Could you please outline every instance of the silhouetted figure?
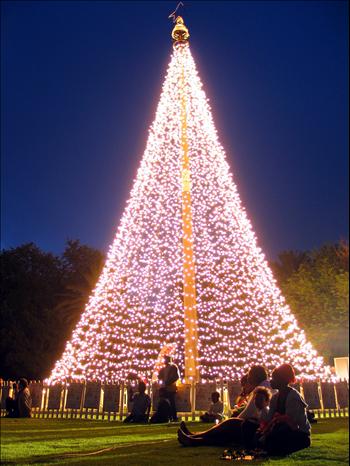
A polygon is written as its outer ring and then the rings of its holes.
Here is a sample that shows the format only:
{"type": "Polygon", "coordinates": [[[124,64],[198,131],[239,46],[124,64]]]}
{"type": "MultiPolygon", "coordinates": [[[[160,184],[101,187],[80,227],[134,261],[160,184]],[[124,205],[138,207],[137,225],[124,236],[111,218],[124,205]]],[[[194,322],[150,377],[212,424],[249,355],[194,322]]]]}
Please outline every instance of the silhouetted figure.
{"type": "Polygon", "coordinates": [[[172,421],[177,421],[177,412],[176,403],[175,399],[177,390],[176,383],[180,379],[179,371],[178,367],[172,362],[172,358],[169,356],[164,356],[164,366],[159,372],[158,378],[162,382],[165,389],[165,397],[169,400],[171,409],[171,417],[170,415],[172,421]]]}
{"type": "Polygon", "coordinates": [[[248,373],[244,375],[241,377],[240,382],[242,388],[241,393],[236,397],[235,402],[231,415],[231,417],[236,417],[244,410],[246,406],[248,401],[249,395],[252,391],[255,388],[250,384],[248,382],[248,373]]]}
{"type": "Polygon", "coordinates": [[[19,381],[19,390],[17,394],[18,409],[19,417],[31,417],[32,400],[31,395],[29,390],[29,386],[28,382],[25,378],[21,378],[19,381]]]}
{"type": "Polygon", "coordinates": [[[148,394],[145,393],[146,389],[146,385],[144,382],[140,381],[138,385],[138,391],[134,395],[131,386],[129,392],[129,399],[133,404],[131,412],[124,421],[124,423],[147,423],[148,421],[151,404],[151,400],[148,394]]]}
{"type": "Polygon", "coordinates": [[[282,456],[309,447],[311,443],[310,439],[311,427],[307,417],[307,405],[299,392],[289,385],[295,383],[295,375],[293,367],[288,364],[283,364],[274,370],[272,374],[271,387],[279,391],[272,398],[270,403],[269,422],[266,427],[262,429],[261,436],[259,441],[262,447],[271,455],[282,456]]]}
{"type": "Polygon", "coordinates": [[[6,400],[6,409],[8,413],[8,417],[31,417],[32,400],[28,386],[28,381],[24,378],[20,378],[18,385],[14,383],[13,390],[13,398],[8,397],[6,400]],[[17,387],[19,389],[16,391],[17,387]]]}
{"type": "Polygon", "coordinates": [[[200,418],[203,422],[211,422],[220,421],[224,418],[223,413],[223,409],[224,407],[222,401],[220,401],[220,394],[217,392],[212,392],[211,397],[212,403],[211,403],[207,412],[203,414],[200,418]]]}
{"type": "Polygon", "coordinates": [[[153,415],[150,420],[150,423],[166,423],[170,421],[171,415],[171,408],[170,403],[166,396],[166,391],[164,387],[159,388],[159,399],[157,409],[156,411],[153,415]]]}
{"type": "MultiPolygon", "coordinates": [[[[178,432],[178,439],[181,444],[185,446],[225,445],[242,444],[242,425],[245,419],[259,416],[258,415],[258,409],[255,405],[253,395],[251,394],[248,404],[244,411],[240,415],[240,417],[231,418],[222,422],[203,432],[193,433],[188,430],[184,422],[181,423],[178,432]]],[[[249,371],[248,376],[248,381],[253,387],[264,386],[269,386],[266,369],[262,366],[257,366],[252,367],[249,371]]]]}
{"type": "Polygon", "coordinates": [[[13,382],[12,385],[12,397],[8,396],[5,401],[5,405],[6,411],[7,412],[6,417],[19,417],[18,412],[18,404],[17,399],[18,387],[17,383],[13,382]]]}

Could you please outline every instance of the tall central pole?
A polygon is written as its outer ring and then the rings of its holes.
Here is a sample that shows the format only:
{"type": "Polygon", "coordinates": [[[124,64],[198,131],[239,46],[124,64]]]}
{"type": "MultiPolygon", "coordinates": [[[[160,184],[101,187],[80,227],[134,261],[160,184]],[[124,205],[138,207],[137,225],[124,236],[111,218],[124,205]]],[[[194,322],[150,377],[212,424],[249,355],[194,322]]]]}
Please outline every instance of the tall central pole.
{"type": "MultiPolygon", "coordinates": [[[[191,199],[191,182],[190,161],[188,151],[187,126],[187,119],[184,64],[182,62],[181,79],[181,137],[182,159],[181,171],[182,183],[182,214],[183,236],[183,277],[184,311],[184,352],[185,382],[199,381],[198,354],[197,302],[196,297],[195,266],[195,260],[193,244],[192,216],[191,199]]],[[[181,17],[178,17],[172,34],[175,44],[181,43],[180,47],[187,47],[186,43],[189,35],[181,17]]]]}

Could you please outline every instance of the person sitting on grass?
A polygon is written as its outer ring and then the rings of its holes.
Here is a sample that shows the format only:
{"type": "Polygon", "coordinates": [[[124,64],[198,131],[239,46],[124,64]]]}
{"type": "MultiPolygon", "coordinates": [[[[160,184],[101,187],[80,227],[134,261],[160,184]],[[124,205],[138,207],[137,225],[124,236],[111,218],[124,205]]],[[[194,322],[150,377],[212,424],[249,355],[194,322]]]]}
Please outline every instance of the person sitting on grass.
{"type": "Polygon", "coordinates": [[[267,426],[261,429],[261,434],[259,442],[261,446],[270,456],[283,456],[302,449],[309,447],[311,443],[310,437],[311,431],[311,427],[307,417],[307,405],[299,392],[289,385],[295,383],[295,375],[293,367],[289,364],[284,364],[273,370],[272,374],[271,387],[279,391],[271,399],[267,426]]]}
{"type": "MultiPolygon", "coordinates": [[[[196,433],[191,433],[184,422],[181,423],[178,432],[178,439],[181,444],[185,446],[230,445],[234,443],[238,444],[242,444],[242,425],[245,419],[255,418],[259,417],[258,409],[256,406],[252,395],[251,395],[247,406],[243,412],[238,417],[228,419],[220,423],[205,431],[196,433]]],[[[267,374],[266,369],[262,366],[257,365],[252,367],[249,371],[248,376],[248,381],[253,387],[264,386],[268,388],[270,385],[267,379],[267,374]]]]}
{"type": "Polygon", "coordinates": [[[253,395],[253,399],[256,409],[256,416],[245,420],[242,424],[242,441],[246,448],[251,449],[257,447],[258,432],[263,429],[268,425],[269,407],[270,402],[271,398],[271,391],[265,387],[258,387],[254,389],[253,395]]]}
{"type": "Polygon", "coordinates": [[[239,413],[237,417],[244,420],[251,419],[253,418],[258,419],[260,414],[255,403],[254,389],[257,387],[263,387],[269,389],[271,389],[270,381],[268,379],[268,375],[266,369],[262,366],[253,366],[248,374],[248,378],[247,382],[252,388],[247,400],[245,408],[239,413]]]}
{"type": "Polygon", "coordinates": [[[220,394],[216,391],[211,394],[211,398],[212,402],[209,407],[208,412],[204,413],[200,418],[202,422],[211,422],[220,421],[224,418],[223,413],[223,404],[221,400],[220,402],[220,394]]]}
{"type": "Polygon", "coordinates": [[[153,415],[150,420],[150,423],[166,423],[170,421],[171,415],[171,408],[169,400],[166,397],[167,393],[165,388],[161,387],[159,390],[159,399],[157,409],[155,413],[153,415]]]}
{"type": "Polygon", "coordinates": [[[149,416],[151,404],[151,400],[148,394],[145,393],[146,389],[146,384],[141,380],[138,385],[138,391],[134,395],[131,386],[129,392],[129,399],[133,404],[131,412],[124,421],[124,423],[147,423],[149,416]]]}
{"type": "Polygon", "coordinates": [[[252,391],[254,387],[248,383],[248,373],[244,375],[243,375],[240,381],[240,382],[242,389],[241,393],[238,395],[235,401],[234,407],[231,414],[231,417],[237,417],[245,408],[247,404],[249,396],[252,391]]]}

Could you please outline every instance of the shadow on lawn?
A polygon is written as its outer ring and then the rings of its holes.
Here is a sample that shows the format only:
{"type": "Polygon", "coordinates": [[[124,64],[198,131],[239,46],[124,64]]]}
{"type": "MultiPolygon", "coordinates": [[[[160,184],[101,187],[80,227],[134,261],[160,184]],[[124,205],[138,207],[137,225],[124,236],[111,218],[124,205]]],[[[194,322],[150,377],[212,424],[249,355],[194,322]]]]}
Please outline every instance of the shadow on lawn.
{"type": "MultiPolygon", "coordinates": [[[[135,447],[135,443],[130,443],[111,447],[89,452],[74,453],[50,455],[35,457],[28,461],[28,459],[15,462],[1,462],[1,465],[9,466],[10,465],[29,465],[52,464],[67,464],[66,461],[73,460],[78,460],[80,464],[87,462],[91,465],[94,460],[105,460],[104,464],[108,464],[108,455],[119,450],[126,448],[131,448],[135,447]]],[[[203,453],[204,461],[209,459],[205,451],[208,448],[213,448],[217,449],[215,457],[218,463],[221,463],[220,459],[223,451],[223,447],[185,448],[176,444],[176,447],[182,452],[192,452],[194,451],[203,453]]],[[[172,440],[159,441],[138,443],[138,445],[145,446],[158,445],[174,441],[172,440]]],[[[270,461],[272,458],[265,458],[253,459],[254,464],[262,464],[270,461]]],[[[130,450],[127,454],[123,454],[118,455],[118,459],[134,456],[139,456],[139,453],[131,453],[130,450]]],[[[288,458],[286,457],[274,457],[273,460],[278,460],[288,458]]],[[[159,450],[152,450],[155,454],[159,453],[159,450]]],[[[236,462],[236,460],[229,460],[232,462],[236,462]]],[[[151,451],[146,452],[151,454],[151,451]]]]}
{"type": "MultiPolygon", "coordinates": [[[[73,464],[78,466],[103,465],[116,465],[157,466],[164,463],[181,464],[185,466],[223,464],[219,459],[226,447],[184,448],[177,444],[175,430],[174,437],[165,439],[150,439],[146,441],[127,441],[121,444],[114,444],[107,447],[88,451],[52,453],[44,455],[33,455],[28,458],[19,458],[14,461],[2,461],[1,464],[5,466],[16,465],[34,465],[73,464]]],[[[315,443],[313,447],[290,457],[281,458],[259,459],[253,460],[254,464],[259,465],[267,464],[278,466],[286,466],[297,465],[305,462],[309,465],[328,466],[332,464],[344,464],[345,445],[341,451],[335,451],[340,447],[337,432],[342,440],[347,428],[347,419],[331,423],[329,419],[321,420],[315,425],[314,432],[315,443]],[[328,440],[327,434],[333,434],[328,440]]],[[[199,426],[193,423],[193,427],[199,426]]],[[[90,444],[90,448],[95,448],[90,444]]]]}
{"type": "MultiPolygon", "coordinates": [[[[38,457],[34,457],[30,460],[27,459],[14,462],[10,461],[1,461],[1,465],[22,465],[51,464],[62,464],[62,461],[65,460],[80,459],[84,461],[86,459],[91,461],[92,457],[94,457],[126,448],[130,448],[135,447],[135,443],[124,443],[126,444],[118,445],[88,452],[84,452],[60,454],[54,455],[51,454],[38,457]]],[[[173,440],[165,439],[167,440],[159,440],[151,442],[137,442],[138,446],[158,445],[173,441],[173,440]]],[[[129,452],[127,456],[133,456],[129,452]]]]}

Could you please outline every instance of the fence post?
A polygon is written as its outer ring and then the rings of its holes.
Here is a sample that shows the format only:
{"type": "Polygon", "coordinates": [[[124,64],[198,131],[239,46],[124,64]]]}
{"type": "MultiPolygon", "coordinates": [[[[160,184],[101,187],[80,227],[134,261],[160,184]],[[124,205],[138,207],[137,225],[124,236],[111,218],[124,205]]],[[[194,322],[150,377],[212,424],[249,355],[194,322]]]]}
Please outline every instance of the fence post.
{"type": "Polygon", "coordinates": [[[120,398],[119,409],[119,413],[120,421],[124,420],[123,419],[124,409],[124,402],[125,404],[124,395],[124,382],[123,380],[120,384],[120,398]]]}
{"type": "Polygon", "coordinates": [[[195,408],[196,404],[196,384],[194,380],[191,381],[190,401],[191,409],[192,420],[193,422],[196,418],[195,408]]]}

